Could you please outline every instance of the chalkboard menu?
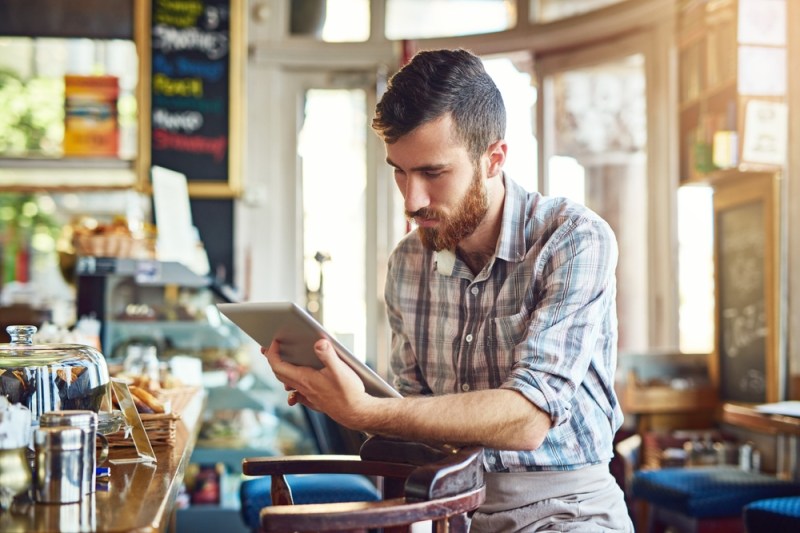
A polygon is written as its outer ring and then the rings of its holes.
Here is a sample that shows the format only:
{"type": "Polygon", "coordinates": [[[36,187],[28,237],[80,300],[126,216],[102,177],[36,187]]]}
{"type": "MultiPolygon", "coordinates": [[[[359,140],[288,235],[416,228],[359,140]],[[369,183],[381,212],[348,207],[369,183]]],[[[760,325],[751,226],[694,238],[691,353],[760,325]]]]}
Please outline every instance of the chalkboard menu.
{"type": "Polygon", "coordinates": [[[151,27],[151,138],[150,163],[186,174],[190,194],[204,191],[203,196],[223,196],[236,193],[232,184],[237,167],[231,159],[237,159],[236,136],[231,125],[238,125],[236,108],[232,107],[232,94],[240,84],[236,34],[239,0],[152,0],[151,27]]]}
{"type": "Polygon", "coordinates": [[[780,393],[777,336],[777,277],[776,200],[774,175],[758,173],[715,188],[715,227],[717,355],[718,387],[721,400],[754,403],[777,401],[780,393]]]}

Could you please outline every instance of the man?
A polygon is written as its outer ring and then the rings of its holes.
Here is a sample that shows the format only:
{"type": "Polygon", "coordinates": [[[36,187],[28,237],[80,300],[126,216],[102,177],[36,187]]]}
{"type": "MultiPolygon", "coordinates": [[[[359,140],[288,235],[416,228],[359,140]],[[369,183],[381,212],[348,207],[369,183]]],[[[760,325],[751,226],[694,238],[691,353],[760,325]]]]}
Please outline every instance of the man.
{"type": "Polygon", "coordinates": [[[501,171],[506,158],[505,109],[499,92],[478,58],[463,49],[421,52],[392,78],[377,108],[372,126],[385,142],[387,159],[405,203],[406,214],[418,227],[398,244],[390,259],[385,293],[392,333],[392,367],[395,385],[405,398],[376,398],[366,394],[358,377],[338,358],[327,341],[318,341],[314,350],[326,367],[319,371],[282,362],[276,342],[265,353],[277,377],[291,390],[289,405],[300,403],[325,413],[349,428],[412,440],[484,445],[487,500],[472,516],[471,531],[632,531],[623,496],[608,469],[614,434],[623,419],[613,388],[617,334],[615,305],[617,245],[609,226],[589,209],[564,199],[528,193],[501,171]]]}

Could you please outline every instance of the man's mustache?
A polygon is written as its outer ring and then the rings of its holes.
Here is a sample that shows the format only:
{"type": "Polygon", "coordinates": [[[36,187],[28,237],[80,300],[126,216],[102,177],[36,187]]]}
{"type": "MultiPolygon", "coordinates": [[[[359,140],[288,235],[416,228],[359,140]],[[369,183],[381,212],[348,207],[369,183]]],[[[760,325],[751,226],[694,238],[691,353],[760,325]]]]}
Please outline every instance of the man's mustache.
{"type": "Polygon", "coordinates": [[[434,209],[429,208],[425,207],[415,211],[405,211],[405,215],[409,221],[418,218],[426,220],[437,219],[439,218],[439,213],[434,209]]]}

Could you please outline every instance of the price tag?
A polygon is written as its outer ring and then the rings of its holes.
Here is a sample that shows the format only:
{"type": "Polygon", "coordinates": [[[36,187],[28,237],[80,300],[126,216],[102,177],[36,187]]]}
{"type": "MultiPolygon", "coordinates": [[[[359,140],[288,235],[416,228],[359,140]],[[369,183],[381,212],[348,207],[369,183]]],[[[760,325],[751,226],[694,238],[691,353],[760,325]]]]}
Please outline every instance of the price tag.
{"type": "Polygon", "coordinates": [[[112,390],[116,398],[127,424],[131,429],[132,433],[132,437],[137,453],[139,457],[135,459],[116,459],[109,461],[113,464],[137,462],[141,462],[156,463],[157,461],[148,436],[146,432],[126,382],[120,379],[112,378],[111,381],[112,390]]]}

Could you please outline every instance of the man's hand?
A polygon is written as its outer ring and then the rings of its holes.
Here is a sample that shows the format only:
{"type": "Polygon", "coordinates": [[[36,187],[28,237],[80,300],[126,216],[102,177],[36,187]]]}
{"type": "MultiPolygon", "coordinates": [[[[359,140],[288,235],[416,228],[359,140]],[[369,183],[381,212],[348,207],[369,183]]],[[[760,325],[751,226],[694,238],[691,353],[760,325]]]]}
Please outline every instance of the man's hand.
{"type": "Polygon", "coordinates": [[[278,380],[282,382],[286,390],[290,391],[288,402],[290,406],[300,403],[312,409],[326,413],[337,421],[349,427],[355,427],[363,409],[368,409],[367,404],[372,397],[365,392],[364,384],[351,368],[341,360],[329,341],[322,339],[315,343],[314,352],[323,365],[321,370],[299,366],[283,361],[280,355],[280,344],[275,340],[267,350],[262,347],[262,352],[265,356],[278,380]]]}

